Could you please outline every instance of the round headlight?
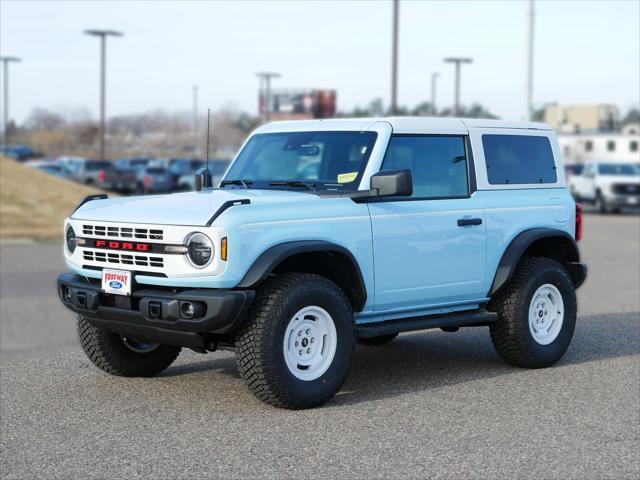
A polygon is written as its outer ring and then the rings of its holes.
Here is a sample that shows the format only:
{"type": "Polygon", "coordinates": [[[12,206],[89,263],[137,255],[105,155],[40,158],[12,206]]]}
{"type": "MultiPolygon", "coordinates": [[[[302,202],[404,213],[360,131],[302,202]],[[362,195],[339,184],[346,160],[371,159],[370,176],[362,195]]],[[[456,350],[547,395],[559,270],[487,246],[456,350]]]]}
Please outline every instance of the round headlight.
{"type": "Polygon", "coordinates": [[[74,231],[72,227],[69,225],[66,230],[65,235],[65,241],[67,249],[69,253],[73,254],[74,251],[76,247],[76,236],[74,231]]]}
{"type": "Polygon", "coordinates": [[[198,232],[190,235],[187,240],[187,256],[192,265],[198,268],[203,268],[211,262],[214,252],[213,242],[204,234],[198,232]]]}

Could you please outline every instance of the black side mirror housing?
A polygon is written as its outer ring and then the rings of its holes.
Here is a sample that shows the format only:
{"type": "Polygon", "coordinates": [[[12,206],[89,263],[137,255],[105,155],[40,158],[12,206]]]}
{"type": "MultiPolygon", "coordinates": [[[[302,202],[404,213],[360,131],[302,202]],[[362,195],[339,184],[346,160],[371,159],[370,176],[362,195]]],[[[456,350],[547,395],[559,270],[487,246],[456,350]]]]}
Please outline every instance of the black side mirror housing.
{"type": "Polygon", "coordinates": [[[402,196],[410,196],[413,192],[412,178],[411,171],[407,169],[404,170],[382,171],[371,176],[370,181],[370,187],[377,197],[402,196]]]}
{"type": "Polygon", "coordinates": [[[413,184],[411,171],[407,169],[404,170],[386,171],[381,171],[371,176],[370,181],[370,190],[356,192],[348,196],[356,203],[362,203],[374,200],[378,198],[399,196],[398,197],[413,195],[413,184]]]}

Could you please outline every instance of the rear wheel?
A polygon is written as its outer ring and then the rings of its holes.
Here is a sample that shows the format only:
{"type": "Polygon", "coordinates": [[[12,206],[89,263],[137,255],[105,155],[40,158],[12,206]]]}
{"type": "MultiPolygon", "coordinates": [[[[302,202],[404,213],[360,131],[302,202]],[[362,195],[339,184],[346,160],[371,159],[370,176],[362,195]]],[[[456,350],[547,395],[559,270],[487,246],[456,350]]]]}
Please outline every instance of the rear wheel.
{"type": "Polygon", "coordinates": [[[311,408],[325,403],[339,390],[349,370],[355,343],[352,308],[341,289],[331,281],[321,276],[302,273],[286,273],[268,280],[258,291],[247,322],[236,337],[236,355],[239,371],[250,389],[260,400],[275,406],[293,409],[311,408]]]}
{"type": "Polygon", "coordinates": [[[526,258],[523,259],[505,291],[491,301],[490,307],[498,313],[498,321],[490,326],[491,337],[496,351],[507,363],[525,368],[540,368],[552,365],[561,358],[569,346],[575,327],[577,306],[574,285],[565,268],[557,261],[546,258],[526,258]]]}
{"type": "Polygon", "coordinates": [[[362,338],[358,338],[357,341],[359,344],[373,346],[378,345],[382,345],[390,342],[395,339],[398,335],[398,333],[391,333],[393,334],[382,335],[374,337],[362,338]]]}
{"type": "Polygon", "coordinates": [[[170,366],[179,354],[181,348],[140,341],[129,337],[125,337],[92,325],[81,314],[78,318],[77,329],[80,342],[86,355],[93,364],[102,370],[113,375],[129,377],[149,377],[161,372],[170,366]]]}

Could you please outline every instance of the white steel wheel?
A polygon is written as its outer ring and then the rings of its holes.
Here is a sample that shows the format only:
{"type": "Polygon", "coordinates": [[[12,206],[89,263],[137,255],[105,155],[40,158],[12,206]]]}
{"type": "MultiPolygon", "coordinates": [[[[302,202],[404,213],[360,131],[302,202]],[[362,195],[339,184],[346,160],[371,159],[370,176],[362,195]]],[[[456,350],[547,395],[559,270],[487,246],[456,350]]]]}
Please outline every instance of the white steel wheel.
{"type": "Polygon", "coordinates": [[[534,340],[541,345],[548,345],[554,341],[558,336],[562,328],[564,317],[564,304],[562,296],[558,288],[551,284],[544,284],[537,289],[533,295],[529,308],[528,320],[530,332],[534,340]]]}
{"type": "Polygon", "coordinates": [[[337,333],[333,319],[327,311],[317,306],[308,306],[297,312],[290,320],[285,330],[283,345],[283,351],[286,364],[290,372],[297,378],[304,381],[312,381],[320,377],[328,370],[332,363],[336,352],[337,342],[337,333]]]}

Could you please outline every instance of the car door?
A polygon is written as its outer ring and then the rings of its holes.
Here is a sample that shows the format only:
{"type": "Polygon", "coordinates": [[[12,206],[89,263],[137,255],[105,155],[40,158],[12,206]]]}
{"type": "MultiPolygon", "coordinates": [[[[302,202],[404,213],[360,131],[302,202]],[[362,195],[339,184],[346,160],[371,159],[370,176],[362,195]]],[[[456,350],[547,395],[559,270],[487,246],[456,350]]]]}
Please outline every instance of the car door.
{"type": "Polygon", "coordinates": [[[585,168],[582,174],[576,177],[575,190],[579,198],[587,200],[594,200],[596,187],[595,182],[597,170],[597,165],[594,163],[590,163],[585,168]]]}
{"type": "Polygon", "coordinates": [[[470,303],[483,297],[486,292],[482,291],[485,277],[486,240],[483,209],[478,197],[473,195],[475,184],[469,144],[466,137],[449,135],[396,135],[391,138],[381,170],[411,169],[413,179],[413,194],[409,197],[381,199],[369,203],[374,245],[375,291],[374,311],[386,318],[416,314],[439,307],[470,303]]]}

